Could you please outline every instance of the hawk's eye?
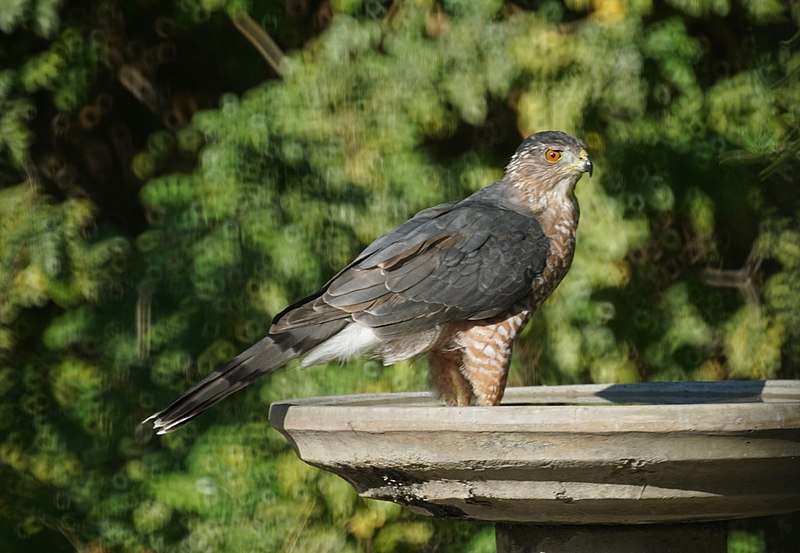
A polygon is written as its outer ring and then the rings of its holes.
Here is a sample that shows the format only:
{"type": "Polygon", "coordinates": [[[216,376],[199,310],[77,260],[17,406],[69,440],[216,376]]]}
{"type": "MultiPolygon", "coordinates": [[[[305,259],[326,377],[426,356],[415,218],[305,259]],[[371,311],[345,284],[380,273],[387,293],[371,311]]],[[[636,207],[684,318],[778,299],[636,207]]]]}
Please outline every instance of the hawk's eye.
{"type": "Polygon", "coordinates": [[[561,156],[561,152],[557,150],[551,149],[547,149],[545,153],[545,159],[550,163],[554,163],[560,160],[561,156]]]}

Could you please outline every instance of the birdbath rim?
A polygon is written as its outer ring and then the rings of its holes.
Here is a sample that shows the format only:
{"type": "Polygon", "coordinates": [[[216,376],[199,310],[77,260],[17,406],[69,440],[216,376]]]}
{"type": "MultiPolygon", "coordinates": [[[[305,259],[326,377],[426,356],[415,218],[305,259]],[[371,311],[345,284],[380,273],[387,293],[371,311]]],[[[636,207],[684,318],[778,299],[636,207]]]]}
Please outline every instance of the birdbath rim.
{"type": "MultiPolygon", "coordinates": [[[[557,385],[538,385],[507,388],[502,403],[516,405],[527,400],[533,404],[550,404],[569,399],[581,404],[619,403],[638,404],[648,401],[677,404],[719,402],[800,402],[800,379],[781,379],[735,380],[709,381],[658,381],[631,383],[612,383],[557,385]]],[[[404,404],[411,406],[431,406],[438,405],[448,408],[429,391],[391,392],[332,395],[291,398],[272,402],[272,405],[286,404],[299,405],[312,404],[337,405],[372,405],[377,403],[404,404]]]]}
{"type": "Polygon", "coordinates": [[[779,427],[800,428],[800,380],[730,380],[724,381],[662,382],[619,384],[546,385],[508,388],[500,406],[446,406],[430,392],[373,393],[311,397],[276,401],[269,406],[269,421],[276,429],[283,432],[285,416],[290,408],[303,417],[294,420],[295,425],[311,422],[314,428],[329,430],[341,428],[352,430],[397,431],[412,423],[415,429],[441,430],[459,428],[468,423],[474,431],[509,430],[534,423],[540,431],[604,432],[667,432],[680,430],[717,432],[762,429],[775,426],[776,413],[785,413],[789,418],[779,417],[779,427]],[[730,404],[747,411],[748,418],[730,416],[730,404]],[[693,415],[675,418],[676,413],[693,415]],[[402,410],[403,418],[398,420],[398,410],[402,410]]]}
{"type": "Polygon", "coordinates": [[[759,516],[800,510],[800,380],[767,380],[761,381],[677,382],[524,387],[508,389],[502,405],[494,407],[447,407],[429,393],[363,394],[284,400],[270,405],[270,423],[288,439],[302,460],[346,478],[362,496],[400,503],[419,513],[434,516],[499,522],[553,524],[639,524],[721,520],[759,516]]]}

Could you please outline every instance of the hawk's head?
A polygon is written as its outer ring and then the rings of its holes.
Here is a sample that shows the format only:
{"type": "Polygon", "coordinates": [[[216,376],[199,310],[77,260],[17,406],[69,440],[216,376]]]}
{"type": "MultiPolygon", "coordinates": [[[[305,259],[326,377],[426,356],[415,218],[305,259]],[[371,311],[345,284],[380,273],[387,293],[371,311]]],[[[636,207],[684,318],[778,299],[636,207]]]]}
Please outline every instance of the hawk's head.
{"type": "Polygon", "coordinates": [[[506,176],[516,184],[542,193],[559,187],[571,191],[577,181],[584,172],[592,174],[593,166],[585,145],[582,141],[560,131],[545,131],[533,134],[524,140],[512,157],[506,169],[506,176]]]}

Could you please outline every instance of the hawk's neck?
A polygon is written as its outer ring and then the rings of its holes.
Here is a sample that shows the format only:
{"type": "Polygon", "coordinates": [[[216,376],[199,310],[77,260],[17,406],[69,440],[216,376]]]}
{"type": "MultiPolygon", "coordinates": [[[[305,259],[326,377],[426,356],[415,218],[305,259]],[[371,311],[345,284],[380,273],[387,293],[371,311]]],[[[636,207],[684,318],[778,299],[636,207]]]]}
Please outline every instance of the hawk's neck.
{"type": "Polygon", "coordinates": [[[577,227],[580,213],[574,190],[576,179],[566,179],[546,191],[518,190],[517,201],[523,203],[538,221],[549,241],[549,249],[545,266],[542,275],[534,284],[531,297],[531,306],[534,310],[558,285],[570,267],[575,249],[577,227]]]}
{"type": "Polygon", "coordinates": [[[569,247],[573,247],[579,216],[579,207],[574,194],[574,189],[577,178],[570,178],[562,181],[547,190],[543,191],[504,179],[482,189],[471,196],[466,200],[487,202],[534,218],[538,221],[549,240],[557,245],[563,244],[563,252],[566,257],[569,247]]]}
{"type": "Polygon", "coordinates": [[[527,199],[531,210],[540,223],[545,234],[551,241],[569,241],[573,247],[580,213],[579,208],[574,192],[574,185],[565,187],[557,186],[544,193],[533,196],[527,199]]]}

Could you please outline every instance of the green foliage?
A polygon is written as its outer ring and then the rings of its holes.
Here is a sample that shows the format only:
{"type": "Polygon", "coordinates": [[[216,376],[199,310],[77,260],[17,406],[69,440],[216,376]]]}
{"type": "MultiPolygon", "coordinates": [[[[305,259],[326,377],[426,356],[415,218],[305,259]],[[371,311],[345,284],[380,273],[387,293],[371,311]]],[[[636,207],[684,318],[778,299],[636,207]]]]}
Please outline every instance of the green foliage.
{"type": "Polygon", "coordinates": [[[36,187],[26,183],[0,190],[0,283],[4,292],[0,300],[0,349],[12,350],[16,339],[14,328],[24,310],[53,302],[63,307],[75,307],[76,310],[54,319],[51,327],[45,335],[49,344],[55,348],[79,337],[74,333],[82,326],[83,318],[91,316],[87,308],[80,304],[98,301],[103,292],[121,272],[113,265],[127,254],[128,248],[126,241],[119,236],[97,241],[88,241],[83,237],[92,220],[92,204],[84,200],[71,199],[58,204],[50,203],[36,187]]]}
{"type": "Polygon", "coordinates": [[[0,32],[10,33],[20,26],[27,25],[38,35],[44,37],[51,37],[60,24],[59,9],[61,5],[61,0],[3,0],[0,4],[0,32]]]}
{"type": "Polygon", "coordinates": [[[432,539],[433,530],[432,525],[428,522],[407,522],[394,522],[383,527],[378,534],[374,542],[374,550],[378,553],[389,553],[402,551],[417,550],[428,543],[432,539]]]}
{"type": "Polygon", "coordinates": [[[731,532],[729,536],[728,553],[762,553],[766,551],[766,545],[763,536],[758,533],[739,530],[731,532]]]}
{"type": "MultiPolygon", "coordinates": [[[[147,442],[134,434],[138,422],[195,380],[263,335],[274,313],[319,286],[368,242],[426,206],[463,196],[501,176],[503,164],[525,134],[549,127],[585,137],[598,170],[578,184],[581,218],[576,256],[570,274],[526,330],[515,351],[510,384],[697,379],[798,377],[800,358],[800,214],[795,183],[800,164],[800,59],[797,3],[714,0],[570,0],[563,2],[443,1],[387,2],[335,0],[311,12],[307,3],[243,1],[103,2],[89,9],[71,9],[54,0],[0,0],[0,245],[0,479],[6,491],[0,500],[0,549],[69,548],[91,551],[375,551],[493,551],[491,527],[419,518],[393,504],[359,499],[348,483],[303,464],[264,420],[266,403],[287,397],[426,389],[425,361],[384,367],[372,360],[280,371],[178,433],[147,442]],[[280,80],[231,21],[247,14],[287,51],[280,80]]],[[[760,551],[797,531],[790,528],[770,542],[749,531],[732,532],[732,551],[760,551]]]]}

